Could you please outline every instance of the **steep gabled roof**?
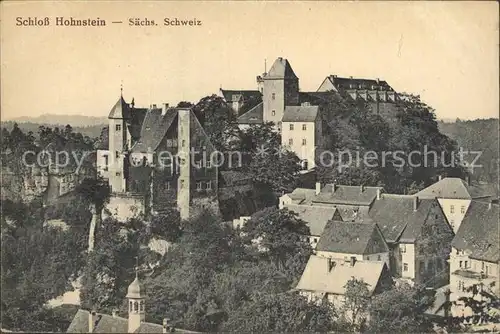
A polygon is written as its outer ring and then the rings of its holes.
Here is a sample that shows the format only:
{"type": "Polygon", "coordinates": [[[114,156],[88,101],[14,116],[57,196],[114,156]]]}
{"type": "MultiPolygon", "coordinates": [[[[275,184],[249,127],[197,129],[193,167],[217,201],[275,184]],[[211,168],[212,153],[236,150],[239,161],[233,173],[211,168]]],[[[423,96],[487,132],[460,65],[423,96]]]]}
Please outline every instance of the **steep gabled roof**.
{"type": "MultiPolygon", "coordinates": [[[[93,333],[128,333],[128,320],[124,318],[116,316],[112,316],[105,314],[97,313],[97,320],[94,329],[93,333]]],[[[85,310],[79,309],[75,315],[70,325],[67,330],[67,333],[89,333],[89,311],[85,310]]]]}
{"type": "Polygon", "coordinates": [[[382,90],[393,91],[392,87],[384,80],[369,79],[359,78],[353,78],[339,77],[335,75],[328,75],[325,80],[329,80],[332,84],[337,90],[355,89],[378,90],[382,90]]]}
{"type": "Polygon", "coordinates": [[[162,114],[162,109],[151,109],[147,111],[141,129],[140,137],[132,148],[132,152],[154,152],[164,137],[166,133],[175,120],[179,110],[175,108],[166,109],[166,114],[162,114]]]}
{"type": "Polygon", "coordinates": [[[377,196],[377,190],[382,191],[383,187],[364,187],[362,191],[360,186],[355,186],[335,185],[335,190],[333,190],[334,185],[328,184],[323,187],[318,195],[313,198],[312,202],[334,204],[357,205],[370,205],[377,196]]]}
{"type": "Polygon", "coordinates": [[[120,97],[111,110],[108,116],[108,118],[113,119],[129,119],[130,117],[130,110],[129,106],[125,101],[121,95],[120,97]]]}
{"type": "Polygon", "coordinates": [[[354,277],[362,280],[368,284],[369,293],[373,293],[378,284],[384,270],[388,269],[383,261],[356,261],[354,265],[344,264],[342,260],[338,261],[322,257],[315,255],[311,255],[304,271],[296,288],[297,290],[321,292],[341,295],[345,294],[345,284],[354,277]],[[329,270],[330,265],[329,261],[333,261],[333,268],[329,270]]]}
{"type": "Polygon", "coordinates": [[[470,252],[470,258],[492,262],[496,262],[500,260],[499,231],[499,205],[486,203],[477,201],[472,201],[452,242],[452,247],[462,250],[466,250],[470,252]]]}
{"type": "Polygon", "coordinates": [[[132,142],[134,143],[140,138],[142,125],[146,116],[148,109],[144,108],[132,108],[130,112],[130,119],[127,125],[128,128],[132,138],[132,142]]]}
{"type": "Polygon", "coordinates": [[[435,198],[458,199],[471,199],[467,183],[463,180],[459,178],[455,178],[447,177],[433,184],[417,193],[416,196],[423,198],[435,198]]]}
{"type": "Polygon", "coordinates": [[[262,102],[258,104],[258,105],[251,109],[249,111],[238,117],[237,122],[240,124],[262,124],[263,122],[263,104],[262,102]]]}
{"type": "Polygon", "coordinates": [[[336,208],[332,207],[311,206],[305,205],[289,204],[284,205],[287,209],[296,213],[300,219],[306,222],[310,230],[310,234],[313,236],[318,236],[322,235],[323,231],[329,220],[336,219],[342,219],[336,208]]]}
{"type": "Polygon", "coordinates": [[[275,60],[275,61],[269,71],[263,78],[264,80],[267,79],[281,79],[285,78],[290,79],[298,79],[291,66],[287,59],[280,57],[275,60]]]}
{"type": "Polygon", "coordinates": [[[413,208],[415,196],[405,195],[384,194],[381,199],[374,201],[369,211],[369,215],[372,220],[378,224],[387,242],[395,242],[399,240],[405,242],[412,242],[420,235],[421,228],[427,217],[432,206],[438,204],[435,199],[422,199],[418,198],[418,204],[416,212],[413,208]]]}
{"type": "Polygon", "coordinates": [[[283,119],[282,117],[282,122],[315,122],[318,116],[319,112],[319,106],[309,106],[305,105],[303,106],[286,106],[284,112],[283,119]]]}
{"type": "MultiPolygon", "coordinates": [[[[322,251],[338,253],[355,254],[373,254],[367,249],[373,238],[376,238],[378,231],[377,225],[373,223],[357,222],[329,221],[325,227],[316,248],[318,251],[322,251]]],[[[386,244],[382,240],[382,244],[377,247],[378,249],[376,253],[388,252],[389,250],[386,244]]]]}

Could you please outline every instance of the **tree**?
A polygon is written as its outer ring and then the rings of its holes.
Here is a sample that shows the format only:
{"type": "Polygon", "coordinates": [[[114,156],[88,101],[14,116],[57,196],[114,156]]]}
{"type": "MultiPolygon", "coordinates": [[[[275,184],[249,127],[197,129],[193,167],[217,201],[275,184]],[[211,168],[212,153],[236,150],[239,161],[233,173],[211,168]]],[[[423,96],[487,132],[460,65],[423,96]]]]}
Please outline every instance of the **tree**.
{"type": "Polygon", "coordinates": [[[271,294],[264,293],[255,295],[253,299],[244,303],[241,307],[229,314],[229,319],[223,324],[223,331],[248,332],[329,332],[337,329],[333,317],[334,315],[332,306],[327,303],[318,304],[308,303],[306,299],[296,293],[289,293],[271,294]]]}
{"type": "Polygon", "coordinates": [[[261,249],[277,268],[281,270],[292,269],[292,280],[302,273],[312,250],[305,236],[310,234],[309,229],[304,221],[300,220],[295,213],[286,209],[267,208],[254,214],[250,220],[245,225],[242,230],[246,237],[247,242],[252,242],[257,244],[258,249],[261,249]],[[299,263],[292,264],[291,258],[299,259],[299,263]]]}
{"type": "Polygon", "coordinates": [[[94,247],[96,230],[98,229],[102,222],[102,212],[105,205],[109,200],[111,192],[108,182],[100,177],[95,179],[85,179],[76,189],[76,193],[80,194],[84,201],[88,202],[93,216],[89,232],[89,251],[92,251],[94,247]]]}
{"type": "Polygon", "coordinates": [[[170,209],[159,215],[153,216],[149,227],[151,234],[166,240],[170,242],[176,242],[180,237],[182,232],[181,227],[181,222],[180,215],[178,211],[174,209],[170,209]]]}
{"type": "Polygon", "coordinates": [[[371,317],[368,332],[373,333],[393,333],[432,332],[432,325],[431,320],[423,313],[433,305],[435,298],[435,292],[427,289],[422,286],[418,286],[412,287],[408,284],[403,283],[373,297],[371,301],[369,310],[371,317]]]}
{"type": "Polygon", "coordinates": [[[360,279],[354,277],[345,284],[344,304],[343,307],[345,321],[349,322],[349,326],[352,330],[357,331],[363,328],[365,323],[368,308],[370,300],[370,294],[367,283],[360,279]]]}

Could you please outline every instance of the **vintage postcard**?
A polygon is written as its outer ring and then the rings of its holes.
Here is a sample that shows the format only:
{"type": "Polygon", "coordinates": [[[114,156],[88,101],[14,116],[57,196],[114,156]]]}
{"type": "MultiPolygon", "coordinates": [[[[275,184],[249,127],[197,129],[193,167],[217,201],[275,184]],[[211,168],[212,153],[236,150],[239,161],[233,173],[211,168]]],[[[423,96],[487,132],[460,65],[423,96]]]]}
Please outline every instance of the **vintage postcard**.
{"type": "Polygon", "coordinates": [[[195,332],[264,332],[421,333],[496,332],[500,331],[499,161],[499,7],[498,2],[306,1],[2,1],[1,8],[1,323],[1,332],[136,333],[195,332]]]}

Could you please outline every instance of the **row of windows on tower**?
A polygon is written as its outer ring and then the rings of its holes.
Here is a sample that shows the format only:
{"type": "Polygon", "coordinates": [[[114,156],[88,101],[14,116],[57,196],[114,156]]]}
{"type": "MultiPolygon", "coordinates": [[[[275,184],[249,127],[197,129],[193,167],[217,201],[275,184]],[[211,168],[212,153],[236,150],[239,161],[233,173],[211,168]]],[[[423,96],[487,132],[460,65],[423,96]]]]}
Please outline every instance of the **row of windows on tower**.
{"type": "MultiPolygon", "coordinates": [[[[455,212],[455,208],[454,205],[451,205],[450,208],[450,213],[454,213],[455,212]]],[[[461,214],[464,214],[465,212],[465,206],[461,206],[461,214]]]]}
{"type": "MultiPolygon", "coordinates": [[[[307,130],[307,126],[306,124],[302,124],[302,130],[307,130]]],[[[290,124],[289,127],[290,130],[294,130],[294,124],[290,124]]]]}
{"type": "MultiPolygon", "coordinates": [[[[196,182],[196,189],[197,191],[208,190],[212,190],[212,185],[211,181],[200,181],[196,182]]],[[[171,182],[168,182],[168,180],[165,184],[165,188],[166,190],[170,190],[171,188],[171,182]]],[[[184,184],[185,184],[184,180],[181,180],[180,183],[180,188],[184,188],[184,184]]]]}
{"type": "MultiPolygon", "coordinates": [[[[288,141],[288,143],[290,146],[293,145],[293,138],[290,138],[288,141]]],[[[303,146],[307,145],[307,141],[304,137],[304,139],[302,139],[302,144],[303,146]]]]}

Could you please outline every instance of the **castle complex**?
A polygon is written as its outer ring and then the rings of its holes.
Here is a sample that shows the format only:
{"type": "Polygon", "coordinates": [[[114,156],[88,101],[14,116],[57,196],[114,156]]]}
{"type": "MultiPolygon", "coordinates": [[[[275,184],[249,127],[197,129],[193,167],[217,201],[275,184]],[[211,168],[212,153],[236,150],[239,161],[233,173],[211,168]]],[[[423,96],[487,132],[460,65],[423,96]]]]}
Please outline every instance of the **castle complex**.
{"type": "Polygon", "coordinates": [[[148,214],[162,211],[169,207],[177,207],[182,218],[189,218],[192,208],[204,208],[218,210],[216,198],[218,185],[217,166],[211,162],[210,156],[214,149],[202,127],[191,109],[187,108],[169,108],[168,103],[159,107],[152,105],[148,108],[136,108],[133,101],[129,105],[121,96],[108,115],[108,145],[97,152],[97,167],[100,175],[109,180],[112,194],[108,208],[111,214],[121,219],[125,219],[140,212],[148,214]]]}
{"type": "Polygon", "coordinates": [[[220,89],[220,94],[238,116],[239,128],[244,129],[254,124],[261,124],[267,122],[273,122],[281,133],[282,139],[282,145],[295,152],[302,161],[302,167],[306,170],[314,167],[318,149],[322,148],[324,140],[324,132],[330,120],[321,110],[321,105],[328,101],[329,97],[335,96],[347,101],[360,101],[366,103],[372,111],[391,121],[395,119],[397,112],[396,102],[401,98],[387,82],[379,79],[371,79],[343,78],[332,75],[327,76],[315,92],[302,92],[299,88],[299,80],[287,59],[279,57],[275,61],[269,71],[257,77],[257,90],[230,90],[220,89]],[[249,110],[245,111],[246,104],[252,106],[249,110]]]}

